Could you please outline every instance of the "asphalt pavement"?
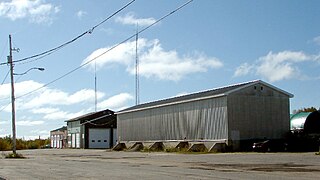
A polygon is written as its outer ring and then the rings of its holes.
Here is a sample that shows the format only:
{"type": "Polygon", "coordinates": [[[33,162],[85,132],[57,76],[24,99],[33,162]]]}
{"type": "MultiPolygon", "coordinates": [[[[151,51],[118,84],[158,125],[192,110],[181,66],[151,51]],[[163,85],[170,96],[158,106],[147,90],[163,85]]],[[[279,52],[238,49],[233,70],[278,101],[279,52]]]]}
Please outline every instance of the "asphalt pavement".
{"type": "Polygon", "coordinates": [[[198,179],[299,179],[318,179],[320,176],[320,156],[313,153],[239,153],[189,154],[154,152],[150,153],[142,152],[114,152],[103,150],[63,149],[41,149],[37,150],[31,150],[17,151],[27,158],[23,159],[5,159],[4,154],[11,152],[2,152],[2,157],[0,160],[0,179],[99,179],[198,179]]]}

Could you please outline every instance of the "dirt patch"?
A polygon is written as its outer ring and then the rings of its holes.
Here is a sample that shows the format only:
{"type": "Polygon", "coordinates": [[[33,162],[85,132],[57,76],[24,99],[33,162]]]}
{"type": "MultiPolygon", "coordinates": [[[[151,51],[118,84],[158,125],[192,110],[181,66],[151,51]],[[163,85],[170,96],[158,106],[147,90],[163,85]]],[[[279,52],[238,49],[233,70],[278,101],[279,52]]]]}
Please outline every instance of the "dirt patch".
{"type": "Polygon", "coordinates": [[[227,172],[251,171],[275,172],[320,172],[320,169],[309,168],[311,167],[306,165],[300,164],[290,164],[286,163],[282,164],[214,164],[200,163],[196,163],[190,167],[188,168],[192,169],[211,170],[213,170],[227,172]]]}
{"type": "Polygon", "coordinates": [[[76,155],[71,154],[69,155],[58,155],[63,158],[68,157],[101,157],[101,155],[87,155],[89,154],[85,155],[81,155],[77,154],[79,155],[75,154],[76,155]]]}
{"type": "Polygon", "coordinates": [[[142,159],[146,157],[144,157],[121,157],[121,159],[142,159]]]}
{"type": "Polygon", "coordinates": [[[159,167],[169,167],[167,168],[172,167],[177,167],[179,166],[167,165],[163,165],[159,167]]]}

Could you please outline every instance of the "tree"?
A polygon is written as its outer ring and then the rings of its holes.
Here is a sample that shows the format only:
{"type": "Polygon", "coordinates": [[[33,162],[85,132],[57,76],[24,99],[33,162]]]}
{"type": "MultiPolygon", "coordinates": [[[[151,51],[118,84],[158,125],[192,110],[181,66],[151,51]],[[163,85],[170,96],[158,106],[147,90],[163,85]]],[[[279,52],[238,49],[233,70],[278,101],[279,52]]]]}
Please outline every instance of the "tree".
{"type": "Polygon", "coordinates": [[[296,110],[293,111],[293,114],[296,114],[302,112],[313,112],[318,110],[314,107],[310,107],[308,108],[303,108],[296,110]]]}

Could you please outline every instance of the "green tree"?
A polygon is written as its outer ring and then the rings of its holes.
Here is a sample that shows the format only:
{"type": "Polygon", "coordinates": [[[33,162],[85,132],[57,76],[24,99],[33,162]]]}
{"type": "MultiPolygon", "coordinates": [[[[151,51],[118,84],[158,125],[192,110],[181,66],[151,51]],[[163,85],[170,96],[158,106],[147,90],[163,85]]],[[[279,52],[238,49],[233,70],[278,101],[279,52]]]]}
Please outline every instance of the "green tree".
{"type": "Polygon", "coordinates": [[[296,114],[302,112],[313,112],[318,110],[314,107],[306,107],[308,108],[303,108],[296,110],[293,111],[293,114],[296,114]]]}

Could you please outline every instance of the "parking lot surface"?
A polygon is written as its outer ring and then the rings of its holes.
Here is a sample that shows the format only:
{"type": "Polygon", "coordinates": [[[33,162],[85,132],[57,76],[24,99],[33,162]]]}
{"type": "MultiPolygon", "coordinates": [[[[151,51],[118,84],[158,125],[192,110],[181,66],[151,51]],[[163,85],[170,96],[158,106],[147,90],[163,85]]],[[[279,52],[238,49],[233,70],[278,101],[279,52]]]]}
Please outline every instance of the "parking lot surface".
{"type": "Polygon", "coordinates": [[[320,176],[320,156],[315,155],[315,153],[227,153],[205,154],[187,154],[154,152],[150,153],[140,152],[114,152],[103,150],[63,149],[42,149],[38,150],[26,150],[17,152],[27,157],[24,159],[4,159],[3,155],[10,152],[2,152],[2,157],[0,160],[0,179],[318,179],[320,176]]]}

